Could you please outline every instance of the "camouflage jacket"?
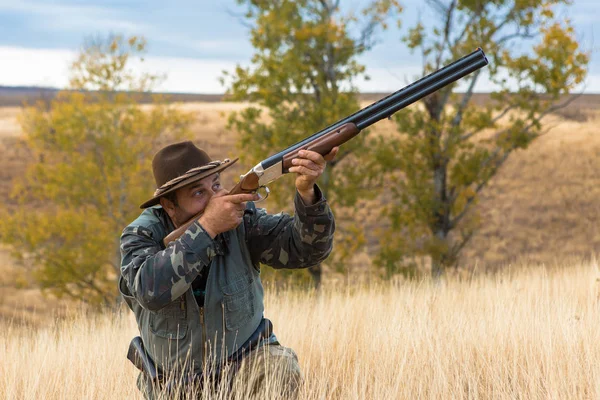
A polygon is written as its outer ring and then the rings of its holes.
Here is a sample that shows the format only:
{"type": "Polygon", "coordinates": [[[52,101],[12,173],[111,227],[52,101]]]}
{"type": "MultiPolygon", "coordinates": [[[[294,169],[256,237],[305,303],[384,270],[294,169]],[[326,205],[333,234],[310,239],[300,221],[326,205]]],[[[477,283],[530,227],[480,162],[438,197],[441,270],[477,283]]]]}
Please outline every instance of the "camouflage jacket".
{"type": "Polygon", "coordinates": [[[191,365],[194,372],[200,372],[205,361],[220,361],[236,351],[257,328],[263,316],[263,289],[259,275],[261,263],[277,268],[306,268],[322,262],[331,252],[335,225],[333,215],[320,190],[315,185],[317,197],[315,204],[306,207],[297,193],[294,202],[296,211],[294,217],[283,213],[272,215],[248,201],[242,224],[235,229],[217,236],[213,241],[198,222],[192,224],[182,236],[165,248],[162,244],[163,238],[174,229],[169,217],[160,205],[147,209],[123,231],[120,242],[122,259],[119,286],[121,294],[135,315],[145,347],[160,368],[167,371],[191,365]],[[191,284],[201,271],[209,266],[204,307],[199,307],[193,295],[191,284]]]}

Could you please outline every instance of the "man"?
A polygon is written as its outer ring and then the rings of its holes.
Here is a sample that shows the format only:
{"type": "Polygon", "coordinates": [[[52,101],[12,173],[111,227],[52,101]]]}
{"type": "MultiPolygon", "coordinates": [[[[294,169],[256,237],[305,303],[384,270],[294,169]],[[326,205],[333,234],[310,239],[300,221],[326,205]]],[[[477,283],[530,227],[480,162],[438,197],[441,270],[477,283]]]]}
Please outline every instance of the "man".
{"type": "Polygon", "coordinates": [[[259,275],[261,263],[277,268],[306,268],[321,262],[330,254],[335,226],[332,213],[315,181],[323,172],[327,162],[334,158],[338,149],[334,148],[326,157],[312,151],[301,151],[289,171],[296,174],[295,216],[280,214],[271,215],[253,204],[259,197],[255,194],[228,195],[221,185],[219,173],[237,161],[212,161],[206,153],[188,141],[167,146],[158,152],[153,159],[153,171],[157,187],[153,197],[140,206],[146,210],[123,231],[121,238],[122,261],[119,288],[124,299],[135,314],[144,348],[158,372],[161,383],[151,380],[147,374],[140,375],[138,385],[148,398],[156,397],[157,391],[165,392],[175,381],[196,389],[210,374],[213,383],[223,385],[223,370],[228,372],[231,387],[259,389],[264,380],[272,378],[285,383],[282,387],[286,396],[295,393],[302,377],[294,351],[281,346],[270,329],[271,323],[263,317],[263,289],[259,275]],[[165,236],[201,212],[183,235],[165,247],[163,243],[165,236]]]}

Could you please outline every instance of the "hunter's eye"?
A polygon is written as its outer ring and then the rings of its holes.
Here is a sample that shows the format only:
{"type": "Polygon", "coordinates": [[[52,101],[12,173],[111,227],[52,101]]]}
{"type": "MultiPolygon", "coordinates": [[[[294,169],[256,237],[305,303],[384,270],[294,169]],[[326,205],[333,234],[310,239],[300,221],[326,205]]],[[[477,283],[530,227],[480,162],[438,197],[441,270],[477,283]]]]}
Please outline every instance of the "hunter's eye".
{"type": "Polygon", "coordinates": [[[214,184],[213,187],[215,189],[219,189],[221,186],[219,182],[218,182],[214,184]]]}

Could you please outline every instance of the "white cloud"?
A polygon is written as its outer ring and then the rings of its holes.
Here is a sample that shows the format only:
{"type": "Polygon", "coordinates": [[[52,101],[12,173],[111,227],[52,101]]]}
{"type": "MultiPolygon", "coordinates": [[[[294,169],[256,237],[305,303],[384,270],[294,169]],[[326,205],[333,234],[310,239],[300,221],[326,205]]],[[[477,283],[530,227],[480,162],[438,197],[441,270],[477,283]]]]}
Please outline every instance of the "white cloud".
{"type": "MultiPolygon", "coordinates": [[[[69,66],[76,56],[76,52],[68,49],[31,49],[16,47],[0,47],[0,85],[13,86],[47,86],[63,88],[68,84],[69,66]]],[[[200,59],[169,57],[159,57],[147,56],[143,64],[135,63],[131,65],[135,70],[159,74],[166,74],[167,78],[158,89],[159,91],[190,93],[222,93],[224,89],[218,80],[224,70],[232,71],[237,63],[229,60],[213,59],[200,59]]],[[[361,92],[393,92],[416,80],[420,75],[421,67],[416,65],[405,65],[407,66],[384,68],[380,67],[366,68],[371,79],[367,81],[362,80],[355,82],[361,92]]],[[[586,80],[585,93],[600,93],[600,74],[590,74],[586,80]]],[[[475,91],[484,92],[492,90],[493,86],[483,74],[475,91]]],[[[458,88],[465,90],[464,84],[458,88]]]]}
{"type": "Polygon", "coordinates": [[[163,57],[147,57],[145,62],[144,71],[156,73],[163,73],[167,75],[166,81],[157,89],[161,91],[188,93],[220,93],[224,92],[224,88],[220,84],[218,80],[224,70],[232,71],[235,67],[235,62],[215,59],[195,59],[163,57]]]}
{"type": "Polygon", "coordinates": [[[75,52],[68,50],[42,49],[28,49],[16,47],[0,47],[0,85],[15,86],[38,86],[65,87],[68,83],[68,69],[69,65],[75,58],[75,52]]]}
{"type": "MultiPolygon", "coordinates": [[[[68,84],[69,66],[76,56],[76,52],[64,49],[31,49],[15,47],[0,47],[0,85],[13,86],[49,86],[63,88],[68,84]]],[[[172,92],[203,93],[221,93],[225,90],[220,86],[218,79],[221,75],[223,70],[232,70],[235,66],[234,62],[215,59],[206,59],[208,60],[169,57],[151,57],[146,57],[144,64],[136,63],[131,64],[134,70],[167,75],[167,80],[157,89],[172,92]]]]}
{"type": "Polygon", "coordinates": [[[588,75],[582,87],[585,91],[587,93],[600,93],[600,74],[594,74],[588,73],[588,75]]]}
{"type": "MultiPolygon", "coordinates": [[[[212,39],[200,40],[186,37],[185,35],[164,31],[158,28],[151,27],[144,30],[144,36],[148,38],[150,42],[155,42],[192,50],[198,54],[205,54],[222,55],[231,59],[242,53],[246,53],[251,54],[247,50],[252,48],[244,42],[237,39],[212,39]]],[[[249,59],[249,54],[244,56],[249,59]]]]}
{"type": "Polygon", "coordinates": [[[51,18],[37,23],[48,30],[57,31],[87,32],[94,31],[115,31],[121,33],[141,33],[146,31],[146,25],[136,23],[126,20],[113,18],[109,16],[102,17],[93,15],[78,15],[69,17],[51,18]]]}

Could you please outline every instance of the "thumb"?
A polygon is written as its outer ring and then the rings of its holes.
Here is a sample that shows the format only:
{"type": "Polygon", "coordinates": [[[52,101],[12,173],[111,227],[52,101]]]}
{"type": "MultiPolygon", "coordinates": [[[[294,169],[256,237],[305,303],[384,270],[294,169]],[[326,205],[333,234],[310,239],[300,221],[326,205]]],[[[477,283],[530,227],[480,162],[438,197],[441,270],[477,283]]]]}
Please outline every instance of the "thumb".
{"type": "Polygon", "coordinates": [[[324,156],[324,159],[328,162],[333,160],[337,154],[339,150],[339,147],[334,147],[328,154],[324,156]]]}

